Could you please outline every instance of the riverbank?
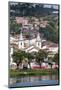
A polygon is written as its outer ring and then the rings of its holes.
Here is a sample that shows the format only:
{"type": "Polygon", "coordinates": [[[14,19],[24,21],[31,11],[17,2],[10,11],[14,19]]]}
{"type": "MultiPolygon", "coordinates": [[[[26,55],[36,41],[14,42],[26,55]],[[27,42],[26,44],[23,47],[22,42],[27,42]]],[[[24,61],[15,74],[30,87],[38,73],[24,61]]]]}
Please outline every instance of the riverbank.
{"type": "Polygon", "coordinates": [[[58,74],[58,70],[56,69],[44,69],[38,70],[28,69],[26,70],[10,70],[9,73],[10,77],[17,77],[30,75],[36,75],[34,76],[39,75],[51,75],[58,74]]]}

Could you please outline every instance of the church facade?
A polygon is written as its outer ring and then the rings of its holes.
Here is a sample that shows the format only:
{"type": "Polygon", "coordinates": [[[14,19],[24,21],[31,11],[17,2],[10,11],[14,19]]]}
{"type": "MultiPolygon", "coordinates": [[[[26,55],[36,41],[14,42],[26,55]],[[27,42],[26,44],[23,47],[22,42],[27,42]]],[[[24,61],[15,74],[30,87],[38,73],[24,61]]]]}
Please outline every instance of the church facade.
{"type": "Polygon", "coordinates": [[[26,52],[30,52],[28,53],[34,52],[38,52],[41,48],[42,50],[42,41],[40,37],[40,34],[38,33],[36,38],[29,40],[24,40],[22,33],[21,31],[20,36],[18,43],[18,48],[25,51],[26,52]]]}

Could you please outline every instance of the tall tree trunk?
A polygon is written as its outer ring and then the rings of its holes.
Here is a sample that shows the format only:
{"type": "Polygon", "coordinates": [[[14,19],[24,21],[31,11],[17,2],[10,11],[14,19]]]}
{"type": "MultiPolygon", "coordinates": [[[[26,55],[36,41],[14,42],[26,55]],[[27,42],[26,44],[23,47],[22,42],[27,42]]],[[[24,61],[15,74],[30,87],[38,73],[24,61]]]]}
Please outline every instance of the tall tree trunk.
{"type": "Polygon", "coordinates": [[[31,70],[30,60],[28,63],[30,67],[31,70]]]}
{"type": "Polygon", "coordinates": [[[17,69],[19,69],[19,63],[17,63],[17,69]]]}

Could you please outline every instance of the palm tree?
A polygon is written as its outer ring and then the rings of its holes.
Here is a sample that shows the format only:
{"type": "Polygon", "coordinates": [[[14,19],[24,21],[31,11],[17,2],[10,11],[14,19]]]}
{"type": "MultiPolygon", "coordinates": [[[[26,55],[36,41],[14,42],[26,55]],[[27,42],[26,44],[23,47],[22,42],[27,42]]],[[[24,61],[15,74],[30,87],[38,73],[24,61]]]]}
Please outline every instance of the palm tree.
{"type": "Polygon", "coordinates": [[[47,52],[43,50],[39,50],[38,54],[37,52],[36,55],[36,60],[40,65],[41,67],[41,62],[43,62],[45,57],[46,59],[47,57],[48,52],[47,54],[47,52]]]}
{"type": "Polygon", "coordinates": [[[27,53],[28,63],[30,67],[31,70],[31,65],[30,64],[32,60],[34,57],[31,53],[27,53]]]}
{"type": "Polygon", "coordinates": [[[18,69],[20,63],[22,63],[22,62],[25,58],[26,57],[26,53],[24,51],[18,50],[20,51],[14,51],[12,57],[13,57],[13,61],[16,62],[17,66],[18,69]]]}

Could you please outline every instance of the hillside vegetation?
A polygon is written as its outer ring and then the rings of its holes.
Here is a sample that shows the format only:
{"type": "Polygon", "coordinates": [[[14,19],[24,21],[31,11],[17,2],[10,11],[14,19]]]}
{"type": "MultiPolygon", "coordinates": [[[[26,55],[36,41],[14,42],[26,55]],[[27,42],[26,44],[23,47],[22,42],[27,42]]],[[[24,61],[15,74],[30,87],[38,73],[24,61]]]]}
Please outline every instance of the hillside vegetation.
{"type": "Polygon", "coordinates": [[[58,41],[59,37],[59,34],[58,36],[59,32],[59,18],[58,20],[59,14],[58,16],[59,12],[58,13],[54,13],[52,12],[59,11],[59,8],[55,9],[54,7],[53,9],[53,4],[51,8],[44,8],[44,5],[42,4],[35,4],[29,3],[31,4],[27,3],[19,3],[17,4],[13,4],[11,5],[10,3],[10,13],[9,11],[10,15],[10,23],[9,21],[10,29],[10,33],[13,33],[13,36],[15,34],[19,34],[21,29],[22,25],[18,25],[15,20],[16,15],[18,18],[18,16],[21,17],[26,17],[30,18],[30,22],[31,20],[31,18],[34,17],[39,18],[37,19],[43,18],[43,20],[47,20],[48,21],[48,25],[44,28],[43,28],[39,26],[39,32],[43,34],[43,37],[47,39],[48,40],[52,41],[56,43],[58,43],[59,39],[58,41]]]}

